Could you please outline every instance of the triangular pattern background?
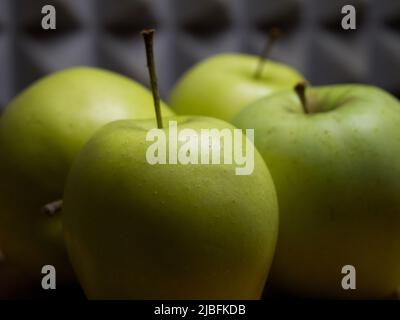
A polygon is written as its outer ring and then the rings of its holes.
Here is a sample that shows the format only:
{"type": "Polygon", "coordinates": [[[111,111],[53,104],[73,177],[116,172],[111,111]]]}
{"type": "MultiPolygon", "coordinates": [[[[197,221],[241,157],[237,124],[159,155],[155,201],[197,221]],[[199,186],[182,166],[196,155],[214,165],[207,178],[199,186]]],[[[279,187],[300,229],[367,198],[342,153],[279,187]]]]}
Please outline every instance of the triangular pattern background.
{"type": "Polygon", "coordinates": [[[359,82],[379,85],[400,97],[400,0],[354,0],[350,1],[290,0],[88,0],[0,0],[0,64],[2,68],[0,75],[0,108],[4,107],[14,96],[33,81],[46,74],[69,66],[80,65],[98,66],[123,73],[147,85],[148,81],[145,63],[145,55],[140,32],[145,27],[157,27],[156,57],[162,97],[166,98],[173,85],[182,73],[199,60],[219,52],[236,51],[256,54],[262,50],[268,29],[276,25],[284,31],[284,36],[276,45],[273,51],[272,58],[289,64],[298,69],[315,85],[342,82],[359,82]],[[344,31],[340,29],[341,7],[346,4],[353,4],[357,9],[358,30],[354,31],[344,31]],[[57,12],[57,30],[45,31],[40,28],[42,16],[41,7],[47,4],[55,5],[57,12]]]}

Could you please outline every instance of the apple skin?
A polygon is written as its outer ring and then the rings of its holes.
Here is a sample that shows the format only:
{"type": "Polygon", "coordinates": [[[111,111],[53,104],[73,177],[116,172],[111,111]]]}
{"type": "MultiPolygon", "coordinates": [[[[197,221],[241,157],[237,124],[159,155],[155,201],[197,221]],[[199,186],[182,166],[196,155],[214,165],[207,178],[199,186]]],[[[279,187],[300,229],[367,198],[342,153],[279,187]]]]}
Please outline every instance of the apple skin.
{"type": "MultiPolygon", "coordinates": [[[[73,275],[63,242],[61,221],[59,215],[50,217],[40,211],[43,205],[62,197],[66,177],[73,159],[84,144],[98,128],[114,120],[130,118],[146,118],[155,117],[151,93],[140,85],[124,77],[108,71],[85,67],[78,67],[64,70],[41,79],[29,87],[13,100],[6,109],[0,120],[0,240],[2,248],[10,261],[35,277],[42,277],[41,270],[42,266],[48,264],[55,266],[57,273],[57,281],[69,281],[73,275]]],[[[163,113],[174,114],[169,109],[163,106],[163,113]]]]}
{"type": "MultiPolygon", "coordinates": [[[[148,129],[155,127],[155,121],[143,121],[121,120],[104,126],[85,146],[74,163],[67,181],[64,203],[63,220],[66,243],[75,270],[88,299],[259,299],[271,264],[278,230],[278,211],[275,190],[267,167],[256,149],[253,174],[245,176],[235,176],[235,164],[205,165],[149,165],[145,156],[147,147],[152,143],[145,140],[148,129]]],[[[222,120],[200,117],[177,117],[168,119],[177,120],[179,129],[234,128],[222,120]]]]}
{"type": "Polygon", "coordinates": [[[281,63],[266,61],[260,79],[253,77],[259,61],[259,57],[255,56],[240,54],[220,54],[212,57],[198,64],[188,71],[181,79],[173,90],[170,99],[170,107],[178,114],[202,115],[218,118],[230,122],[246,105],[272,93],[282,90],[291,88],[296,84],[304,79],[297,71],[281,63]]]}
{"type": "Polygon", "coordinates": [[[279,93],[259,101],[244,109],[234,122],[238,127],[255,128],[255,144],[269,167],[276,186],[280,211],[280,227],[277,248],[270,279],[271,286],[276,290],[299,296],[318,298],[385,298],[393,294],[400,285],[400,126],[400,104],[394,97],[380,89],[361,85],[338,85],[309,89],[307,93],[309,105],[319,111],[308,115],[303,112],[299,99],[293,91],[279,93]],[[356,290],[343,290],[340,283],[345,274],[341,274],[342,266],[351,264],[356,268],[356,290]]]}

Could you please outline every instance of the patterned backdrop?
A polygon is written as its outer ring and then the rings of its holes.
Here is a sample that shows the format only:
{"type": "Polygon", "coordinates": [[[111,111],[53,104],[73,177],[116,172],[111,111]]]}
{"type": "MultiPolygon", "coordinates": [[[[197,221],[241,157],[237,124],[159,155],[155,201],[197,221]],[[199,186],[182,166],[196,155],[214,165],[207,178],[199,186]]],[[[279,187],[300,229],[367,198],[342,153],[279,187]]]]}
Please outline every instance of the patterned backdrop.
{"type": "Polygon", "coordinates": [[[50,72],[74,65],[90,65],[102,67],[120,72],[147,84],[144,47],[139,32],[144,27],[157,27],[156,54],[162,97],[167,97],[169,91],[179,76],[198,60],[219,52],[230,51],[256,53],[262,51],[268,30],[273,26],[278,26],[284,31],[284,35],[273,50],[272,58],[290,64],[304,73],[313,84],[323,84],[341,82],[360,82],[376,84],[400,96],[400,0],[360,0],[356,1],[324,0],[119,0],[0,0],[0,107],[4,107],[11,98],[34,80],[50,72]],[[345,31],[340,29],[341,7],[346,4],[353,4],[357,10],[357,30],[345,31]],[[41,30],[41,7],[46,4],[55,5],[57,12],[57,30],[41,30]]]}

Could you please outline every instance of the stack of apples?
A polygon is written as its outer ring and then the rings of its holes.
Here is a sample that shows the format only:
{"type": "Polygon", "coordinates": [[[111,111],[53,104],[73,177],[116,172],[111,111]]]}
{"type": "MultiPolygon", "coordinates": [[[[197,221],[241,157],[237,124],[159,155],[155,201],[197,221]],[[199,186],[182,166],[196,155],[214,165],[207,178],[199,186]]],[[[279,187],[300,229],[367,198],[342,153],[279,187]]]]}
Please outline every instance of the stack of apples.
{"type": "MultiPolygon", "coordinates": [[[[271,290],[305,298],[390,298],[400,286],[400,108],[400,103],[395,97],[376,87],[355,84],[308,87],[304,77],[289,66],[244,54],[225,54],[212,57],[200,63],[183,76],[171,93],[169,107],[159,100],[152,50],[152,30],[144,30],[152,92],[129,79],[105,70],[83,67],[64,70],[41,79],[25,90],[8,105],[0,120],[0,271],[14,270],[6,284],[41,283],[43,265],[55,266],[58,287],[78,282],[89,299],[260,299],[265,286],[271,290]],[[146,161],[147,133],[155,128],[169,134],[169,121],[176,121],[178,131],[189,129],[199,132],[204,129],[254,129],[254,169],[250,175],[235,175],[235,163],[154,165],[146,161]],[[356,286],[347,290],[343,286],[343,266],[354,266],[356,286]]],[[[11,296],[12,290],[5,292],[5,278],[0,274],[0,296],[11,296]]],[[[202,144],[203,151],[209,152],[210,145],[202,144]]]]}

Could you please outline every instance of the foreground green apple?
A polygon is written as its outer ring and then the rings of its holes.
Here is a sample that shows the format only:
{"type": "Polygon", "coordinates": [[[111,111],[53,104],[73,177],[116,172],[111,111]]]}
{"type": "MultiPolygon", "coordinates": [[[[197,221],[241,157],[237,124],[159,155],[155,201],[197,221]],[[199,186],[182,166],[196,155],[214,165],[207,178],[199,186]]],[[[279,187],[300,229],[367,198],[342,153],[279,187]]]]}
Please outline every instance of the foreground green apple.
{"type": "MultiPolygon", "coordinates": [[[[267,168],[260,155],[256,152],[255,157],[254,172],[247,176],[236,176],[234,164],[204,165],[186,165],[178,164],[152,165],[146,162],[146,150],[152,144],[146,141],[147,131],[155,126],[154,121],[121,120],[105,126],[90,140],[76,159],[67,182],[64,200],[63,221],[66,241],[72,262],[81,284],[89,298],[174,299],[259,299],[272,259],[277,233],[277,208],[274,187],[267,168]]],[[[172,120],[178,120],[178,130],[189,128],[197,131],[207,128],[234,128],[221,120],[207,118],[181,117],[172,120]]]]}
{"type": "Polygon", "coordinates": [[[377,298],[390,297],[400,285],[400,114],[400,103],[389,94],[377,88],[360,85],[339,85],[309,89],[306,95],[300,94],[301,99],[292,91],[277,94],[261,100],[243,110],[234,122],[240,128],[255,128],[255,143],[271,171],[277,190],[281,221],[277,249],[270,280],[274,287],[289,293],[312,297],[377,298]],[[341,283],[343,276],[342,267],[346,265],[353,265],[356,270],[356,290],[343,290],[341,283]]]}
{"type": "MultiPolygon", "coordinates": [[[[150,92],[140,85],[126,78],[107,71],[91,68],[73,68],[48,76],[37,82],[24,91],[10,103],[0,121],[0,240],[3,249],[10,261],[19,265],[32,275],[41,276],[42,265],[50,264],[56,267],[58,279],[68,278],[72,274],[62,239],[61,223],[59,215],[51,216],[41,213],[41,209],[45,204],[62,196],[65,180],[72,161],[79,150],[98,128],[110,121],[129,118],[148,118],[154,114],[150,92]]],[[[164,108],[165,114],[172,114],[168,109],[164,108]]]]}
{"type": "MultiPolygon", "coordinates": [[[[82,286],[89,298],[170,299],[259,299],[271,264],[276,242],[278,224],[277,205],[275,191],[268,169],[258,152],[251,153],[254,164],[252,174],[237,176],[236,163],[224,160],[218,164],[204,164],[173,162],[174,154],[193,158],[197,161],[207,154],[231,152],[226,141],[218,146],[209,140],[184,141],[173,134],[180,135],[189,131],[196,136],[206,129],[223,130],[239,138],[241,148],[254,150],[252,143],[243,136],[241,131],[221,120],[199,117],[176,117],[162,120],[159,103],[153,53],[153,30],[144,30],[143,35],[145,40],[157,121],[123,120],[106,125],[91,139],[76,158],[67,181],[64,200],[63,221],[66,244],[75,270],[82,286]],[[165,134],[164,140],[160,139],[158,143],[168,147],[168,163],[153,163],[147,155],[153,144],[148,138],[156,128],[158,133],[165,134]],[[175,122],[175,127],[165,126],[166,120],[175,122]],[[191,149],[181,149],[189,145],[191,149]]],[[[167,155],[160,149],[155,153],[167,155]]]]}
{"type": "Polygon", "coordinates": [[[170,97],[170,105],[177,114],[186,114],[212,116],[230,122],[238,112],[247,105],[265,96],[280,90],[291,88],[304,78],[297,71],[285,65],[276,62],[266,61],[259,78],[255,75],[259,62],[259,57],[241,54],[224,54],[212,57],[200,63],[186,73],[178,83],[174,89],[170,97]]]}

